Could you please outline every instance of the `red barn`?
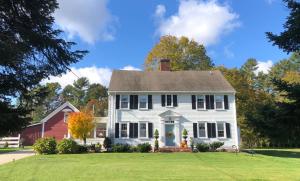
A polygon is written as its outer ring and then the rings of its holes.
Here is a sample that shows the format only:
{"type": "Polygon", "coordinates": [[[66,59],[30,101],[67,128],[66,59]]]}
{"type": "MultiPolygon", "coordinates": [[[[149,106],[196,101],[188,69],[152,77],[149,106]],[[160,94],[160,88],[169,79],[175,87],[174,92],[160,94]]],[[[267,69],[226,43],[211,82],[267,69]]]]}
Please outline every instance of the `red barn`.
{"type": "Polygon", "coordinates": [[[22,143],[25,145],[32,145],[38,138],[45,137],[54,137],[58,140],[60,140],[69,136],[66,120],[67,120],[67,117],[70,112],[79,112],[79,110],[70,103],[66,102],[60,106],[43,119],[42,119],[40,123],[30,125],[22,131],[21,135],[21,139],[25,142],[22,143]]]}

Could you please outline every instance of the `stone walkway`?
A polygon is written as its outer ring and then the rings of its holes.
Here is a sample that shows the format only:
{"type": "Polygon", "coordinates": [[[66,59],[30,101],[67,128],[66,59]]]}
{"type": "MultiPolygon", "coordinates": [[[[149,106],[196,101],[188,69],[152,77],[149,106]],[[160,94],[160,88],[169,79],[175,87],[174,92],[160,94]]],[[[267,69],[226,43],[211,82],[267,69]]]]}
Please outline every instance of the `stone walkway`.
{"type": "Polygon", "coordinates": [[[0,154],[0,165],[3,164],[14,161],[14,160],[18,160],[23,158],[35,155],[34,151],[32,150],[18,150],[20,151],[16,151],[7,153],[0,154]]]}

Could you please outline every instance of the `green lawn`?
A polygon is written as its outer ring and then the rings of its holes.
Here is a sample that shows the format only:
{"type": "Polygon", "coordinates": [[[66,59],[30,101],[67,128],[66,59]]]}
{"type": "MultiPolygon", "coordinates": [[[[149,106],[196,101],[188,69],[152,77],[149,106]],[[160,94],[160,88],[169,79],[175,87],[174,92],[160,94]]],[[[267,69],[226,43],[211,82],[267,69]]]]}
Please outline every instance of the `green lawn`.
{"type": "Polygon", "coordinates": [[[11,152],[19,150],[19,148],[0,148],[0,154],[3,153],[11,152]]]}
{"type": "Polygon", "coordinates": [[[4,165],[0,166],[0,180],[52,180],[122,180],[211,180],[300,180],[300,154],[299,150],[284,150],[270,151],[258,150],[259,154],[254,155],[243,153],[236,155],[233,153],[151,153],[147,154],[135,153],[109,153],[70,155],[49,155],[35,156],[4,165]]]}

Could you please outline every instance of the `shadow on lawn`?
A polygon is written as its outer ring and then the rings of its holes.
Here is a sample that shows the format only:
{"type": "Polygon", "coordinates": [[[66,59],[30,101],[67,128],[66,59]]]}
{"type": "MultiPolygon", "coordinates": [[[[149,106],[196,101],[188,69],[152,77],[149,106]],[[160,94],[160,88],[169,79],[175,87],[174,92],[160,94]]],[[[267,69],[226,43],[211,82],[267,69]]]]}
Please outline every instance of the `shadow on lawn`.
{"type": "Polygon", "coordinates": [[[291,150],[278,150],[262,149],[258,149],[260,150],[255,150],[253,151],[257,154],[260,154],[268,156],[280,157],[291,158],[300,158],[300,152],[295,151],[291,150]]]}

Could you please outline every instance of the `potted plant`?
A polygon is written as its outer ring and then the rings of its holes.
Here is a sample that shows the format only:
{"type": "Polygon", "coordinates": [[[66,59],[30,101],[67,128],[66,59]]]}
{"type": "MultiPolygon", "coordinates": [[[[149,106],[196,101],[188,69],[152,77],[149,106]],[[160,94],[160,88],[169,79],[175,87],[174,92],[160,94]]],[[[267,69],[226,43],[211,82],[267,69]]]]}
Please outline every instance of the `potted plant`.
{"type": "Polygon", "coordinates": [[[183,136],[184,141],[187,146],[187,140],[186,140],[188,136],[188,131],[185,129],[184,129],[182,134],[183,136]]]}
{"type": "Polygon", "coordinates": [[[159,141],[158,143],[159,133],[157,129],[156,129],[154,133],[155,143],[154,147],[154,151],[158,151],[159,149],[159,141]]]}

